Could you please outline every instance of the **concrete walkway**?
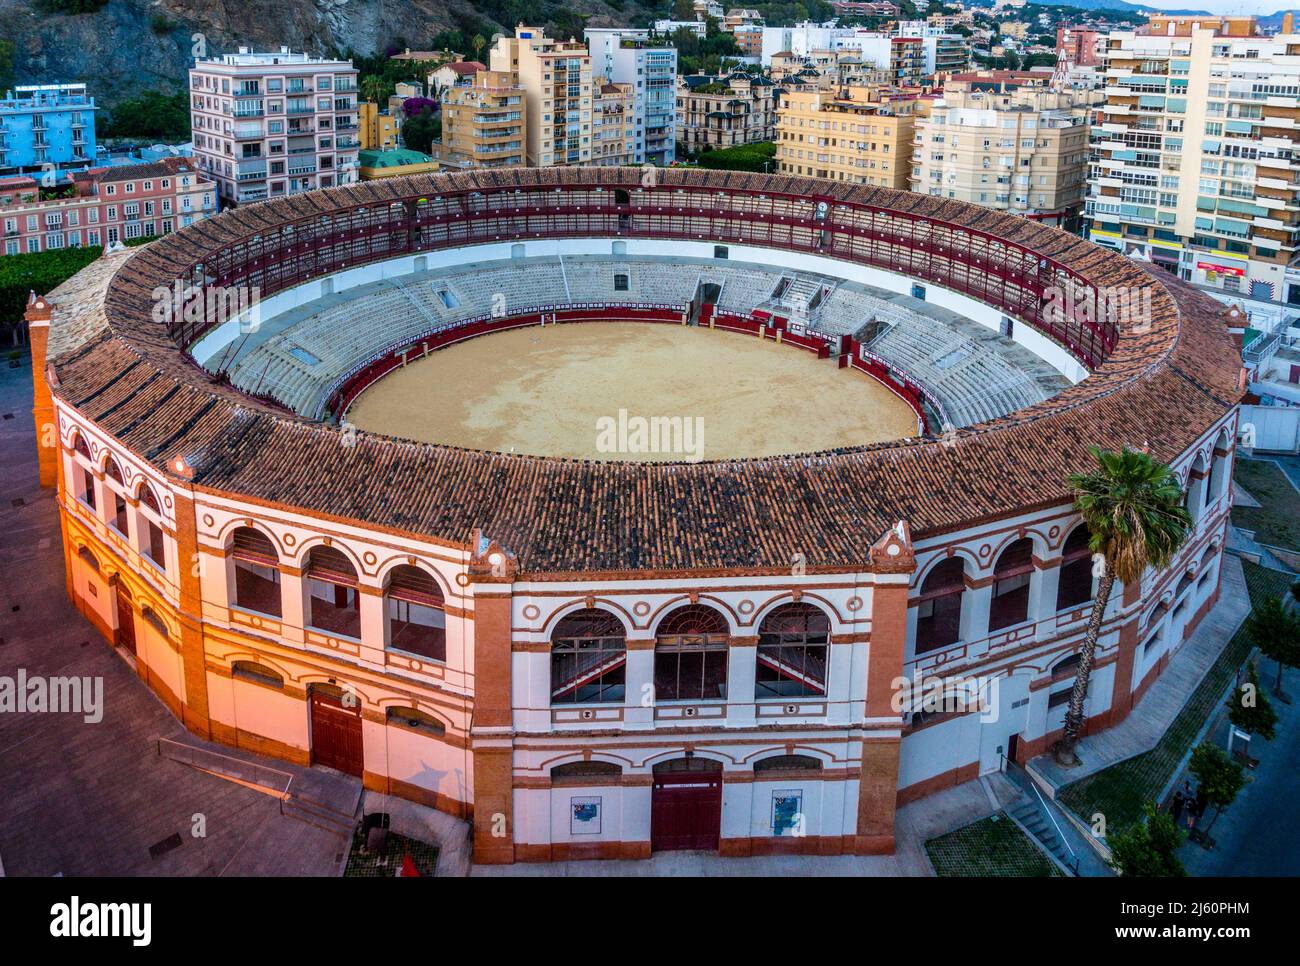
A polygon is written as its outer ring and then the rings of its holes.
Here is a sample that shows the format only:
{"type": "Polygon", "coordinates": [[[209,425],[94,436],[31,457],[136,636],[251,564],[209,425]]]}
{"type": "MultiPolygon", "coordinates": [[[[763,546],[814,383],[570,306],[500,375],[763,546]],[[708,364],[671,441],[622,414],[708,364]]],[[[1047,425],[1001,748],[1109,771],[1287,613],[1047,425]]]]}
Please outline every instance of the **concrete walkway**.
{"type": "Polygon", "coordinates": [[[7,876],[98,875],[339,875],[348,844],[333,832],[281,814],[276,798],[157,755],[156,739],[194,740],[139,678],[134,670],[77,612],[66,595],[57,510],[52,495],[37,486],[30,369],[0,369],[0,574],[0,675],[15,677],[21,667],[30,677],[85,676],[102,683],[103,719],[93,724],[77,713],[0,713],[0,851],[7,876]]]}
{"type": "MultiPolygon", "coordinates": [[[[1188,841],[1178,852],[1190,876],[1300,876],[1300,822],[1295,821],[1296,780],[1300,772],[1300,669],[1288,669],[1283,675],[1284,689],[1294,700],[1289,706],[1271,696],[1276,664],[1261,658],[1259,669],[1262,687],[1267,689],[1279,719],[1274,740],[1252,739],[1249,753],[1260,761],[1256,769],[1246,772],[1250,781],[1239,794],[1237,800],[1216,819],[1210,831],[1216,847],[1210,851],[1188,841]]],[[[1228,725],[1224,714],[1208,739],[1226,749],[1228,725]]],[[[1208,824],[1212,809],[1201,824],[1208,824]]]]}
{"type": "Polygon", "coordinates": [[[1205,616],[1193,634],[1170,660],[1167,666],[1128,717],[1118,725],[1082,739],[1075,750],[1082,764],[1073,768],[1063,768],[1048,754],[1030,761],[1030,768],[1057,789],[1119,762],[1153,749],[1197,687],[1230,638],[1234,635],[1251,609],[1241,561],[1233,554],[1223,554],[1220,600],[1205,616]]]}
{"type": "Polygon", "coordinates": [[[1017,799],[1019,792],[1002,774],[994,774],[985,781],[970,781],[899,808],[895,825],[896,853],[890,856],[767,856],[743,858],[724,858],[710,852],[658,852],[647,860],[601,860],[546,863],[519,863],[507,866],[474,865],[473,876],[639,876],[652,877],[771,876],[831,877],[850,876],[934,876],[934,871],[925,850],[925,841],[989,816],[1017,799]]]}

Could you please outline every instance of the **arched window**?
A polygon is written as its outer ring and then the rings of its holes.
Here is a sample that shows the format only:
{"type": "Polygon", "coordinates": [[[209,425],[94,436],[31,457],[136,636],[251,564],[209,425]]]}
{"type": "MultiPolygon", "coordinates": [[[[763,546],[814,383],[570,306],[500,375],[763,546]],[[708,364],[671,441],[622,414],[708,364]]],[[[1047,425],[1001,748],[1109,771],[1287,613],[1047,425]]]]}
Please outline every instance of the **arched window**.
{"type": "Polygon", "coordinates": [[[916,653],[920,654],[956,643],[959,639],[962,602],[965,589],[963,560],[958,557],[951,557],[939,563],[931,569],[921,585],[917,608],[916,653]]]}
{"type": "Polygon", "coordinates": [[[414,708],[389,706],[386,711],[386,720],[388,724],[429,735],[440,736],[445,735],[446,725],[431,715],[414,708]]]}
{"type": "Polygon", "coordinates": [[[385,611],[388,623],[388,647],[441,662],[446,660],[446,636],[445,603],[442,591],[433,577],[417,567],[405,564],[396,567],[390,572],[385,590],[385,611]]]}
{"type": "MultiPolygon", "coordinates": [[[[97,504],[93,473],[74,459],[72,477],[75,495],[92,510],[97,511],[97,504]]],[[[74,444],[74,451],[88,461],[92,460],[88,445],[82,435],[77,434],[74,444]]]]}
{"type": "Polygon", "coordinates": [[[1051,667],[1051,675],[1054,680],[1075,676],[1082,657],[1080,653],[1073,653],[1063,658],[1051,667]]]}
{"type": "Polygon", "coordinates": [[[1025,621],[1028,615],[1030,585],[1033,568],[1033,544],[1029,538],[1022,538],[1010,544],[999,557],[994,574],[993,594],[990,608],[989,631],[993,632],[1025,621]]]}
{"type": "Polygon", "coordinates": [[[1207,468],[1205,459],[1203,454],[1198,454],[1188,475],[1184,503],[1193,521],[1199,520],[1202,515],[1207,499],[1207,468]]]}
{"type": "Polygon", "coordinates": [[[778,607],[765,617],[760,627],[757,655],[756,697],[793,697],[825,694],[830,635],[830,619],[818,608],[808,603],[790,603],[778,607]]]}
{"type": "Polygon", "coordinates": [[[108,522],[121,536],[126,537],[129,531],[128,527],[127,502],[124,494],[126,485],[121,469],[117,461],[111,455],[107,460],[105,468],[105,478],[116,483],[117,487],[106,487],[113,509],[113,513],[108,522]]]}
{"type": "Polygon", "coordinates": [[[1216,442],[1212,457],[1211,470],[1206,495],[1206,503],[1221,496],[1226,492],[1226,482],[1231,442],[1226,429],[1216,442]]]}
{"type": "Polygon", "coordinates": [[[551,699],[553,703],[622,702],[625,694],[626,649],[623,625],[617,618],[604,610],[592,608],[578,611],[568,615],[558,622],[551,636],[551,699]]]}
{"type": "Polygon", "coordinates": [[[347,556],[332,546],[315,546],[309,552],[303,572],[308,594],[308,621],[312,627],[332,634],[360,638],[360,621],[356,571],[347,556]]]}
{"type": "Polygon", "coordinates": [[[93,553],[88,548],[83,546],[78,551],[78,557],[92,569],[97,572],[99,571],[99,565],[97,560],[93,553]]]}
{"type": "Polygon", "coordinates": [[[232,534],[231,555],[234,573],[234,604],[241,608],[277,617],[282,616],[281,586],[277,552],[270,538],[262,532],[250,527],[238,527],[232,534]]]}
{"type": "Polygon", "coordinates": [[[605,783],[622,777],[622,767],[615,763],[591,760],[585,760],[555,765],[550,772],[550,777],[553,784],[579,785],[597,783],[605,783]]]}
{"type": "Polygon", "coordinates": [[[283,676],[269,667],[252,661],[233,661],[231,667],[232,677],[246,680],[263,685],[282,689],[284,685],[283,676]]]}
{"type": "Polygon", "coordinates": [[[1184,573],[1181,578],[1177,586],[1174,596],[1175,601],[1179,598],[1192,586],[1194,579],[1191,573],[1184,573]]]}
{"type": "Polygon", "coordinates": [[[754,761],[753,769],[756,773],[796,771],[806,771],[821,770],[823,766],[821,760],[809,755],[788,754],[772,756],[754,761]]]}
{"type": "MultiPolygon", "coordinates": [[[[165,553],[162,529],[156,521],[142,513],[137,515],[143,525],[139,535],[142,553],[160,570],[165,569],[165,553]]],[[[161,513],[159,502],[152,488],[147,484],[141,484],[139,495],[140,505],[147,508],[160,517],[161,513]]]]}
{"type": "Polygon", "coordinates": [[[1090,600],[1093,596],[1092,557],[1089,547],[1089,533],[1086,526],[1080,525],[1073,530],[1065,542],[1060,568],[1056,607],[1057,612],[1079,606],[1090,600]]]}
{"type": "Polygon", "coordinates": [[[699,605],[681,607],[667,615],[660,624],[656,634],[655,649],[655,699],[663,701],[725,698],[729,634],[725,618],[715,608],[699,605]]]}

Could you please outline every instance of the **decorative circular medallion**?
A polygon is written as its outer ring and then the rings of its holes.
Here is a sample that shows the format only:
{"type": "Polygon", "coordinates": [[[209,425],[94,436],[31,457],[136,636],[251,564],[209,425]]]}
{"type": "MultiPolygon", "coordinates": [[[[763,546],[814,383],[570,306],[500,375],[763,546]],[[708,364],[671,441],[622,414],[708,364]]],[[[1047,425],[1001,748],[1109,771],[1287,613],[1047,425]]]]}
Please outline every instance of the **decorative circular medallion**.
{"type": "Polygon", "coordinates": [[[533,620],[540,616],[540,610],[536,605],[528,604],[523,608],[522,613],[526,619],[533,620]]]}
{"type": "Polygon", "coordinates": [[[455,577],[455,581],[458,586],[463,588],[469,585],[470,579],[468,575],[464,573],[457,573],[455,577]]]}
{"type": "Polygon", "coordinates": [[[205,513],[202,519],[205,527],[212,527],[215,521],[211,514],[205,513]]]}
{"type": "Polygon", "coordinates": [[[372,566],[376,563],[377,559],[376,555],[370,551],[364,553],[362,558],[364,563],[368,566],[372,566]]]}
{"type": "Polygon", "coordinates": [[[851,612],[855,612],[861,609],[863,602],[860,597],[855,596],[846,601],[846,608],[851,612]]]}
{"type": "Polygon", "coordinates": [[[747,615],[753,613],[755,609],[755,605],[750,599],[743,599],[737,606],[738,611],[742,614],[747,615]]]}
{"type": "Polygon", "coordinates": [[[640,617],[644,617],[650,612],[651,608],[647,602],[642,601],[638,601],[632,608],[634,614],[640,617]]]}
{"type": "Polygon", "coordinates": [[[979,548],[978,554],[981,558],[985,558],[989,556],[991,552],[991,546],[988,544],[984,544],[979,548]]]}
{"type": "Polygon", "coordinates": [[[296,537],[291,533],[285,533],[282,539],[285,547],[292,547],[296,545],[296,537]]]}

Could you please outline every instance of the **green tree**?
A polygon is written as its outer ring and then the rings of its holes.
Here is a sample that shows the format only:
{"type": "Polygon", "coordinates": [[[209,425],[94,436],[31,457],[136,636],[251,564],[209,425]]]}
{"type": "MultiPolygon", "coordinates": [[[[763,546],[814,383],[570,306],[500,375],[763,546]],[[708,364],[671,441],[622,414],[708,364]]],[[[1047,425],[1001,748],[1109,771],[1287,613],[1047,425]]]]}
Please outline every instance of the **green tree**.
{"type": "Polygon", "coordinates": [[[183,141],[191,138],[189,97],[184,90],[171,94],[155,91],[146,91],[134,98],[121,101],[110,109],[107,121],[99,126],[99,133],[105,137],[133,138],[170,141],[183,141]]]}
{"type": "Polygon", "coordinates": [[[1246,782],[1244,770],[1241,765],[1231,759],[1222,749],[1206,742],[1194,749],[1188,769],[1198,781],[1198,792],[1203,792],[1207,802],[1216,809],[1209,825],[1203,831],[1207,835],[1222,811],[1232,803],[1246,782]]]}
{"type": "Polygon", "coordinates": [[[402,124],[401,131],[403,142],[407,148],[427,154],[431,153],[432,143],[440,135],[440,123],[438,118],[427,105],[418,115],[409,119],[402,124]]]}
{"type": "Polygon", "coordinates": [[[1266,657],[1276,662],[1277,670],[1273,691],[1282,701],[1290,703],[1282,688],[1283,668],[1300,666],[1300,618],[1287,610],[1280,598],[1269,597],[1252,610],[1246,624],[1246,632],[1251,642],[1266,657]]]}
{"type": "Polygon", "coordinates": [[[1177,476],[1166,466],[1144,453],[1125,449],[1119,453],[1089,448],[1098,466],[1092,471],[1068,476],[1067,484],[1090,535],[1089,548],[1101,565],[1097,590],[1066,714],[1064,732],[1053,750],[1058,761],[1066,765],[1078,764],[1074,750],[1084,723],[1084,705],[1101,625],[1115,580],[1129,586],[1137,584],[1147,566],[1161,568],[1169,562],[1185,540],[1191,524],[1177,476]]]}
{"type": "Polygon", "coordinates": [[[1251,660],[1246,681],[1230,697],[1227,703],[1231,724],[1253,736],[1269,740],[1274,738],[1278,717],[1266,695],[1259,687],[1256,661],[1251,660]]]}
{"type": "Polygon", "coordinates": [[[1158,810],[1153,802],[1148,802],[1144,807],[1145,818],[1107,838],[1107,844],[1111,852],[1110,864],[1120,877],[1186,877],[1186,872],[1176,854],[1185,837],[1169,815],[1158,810]]]}

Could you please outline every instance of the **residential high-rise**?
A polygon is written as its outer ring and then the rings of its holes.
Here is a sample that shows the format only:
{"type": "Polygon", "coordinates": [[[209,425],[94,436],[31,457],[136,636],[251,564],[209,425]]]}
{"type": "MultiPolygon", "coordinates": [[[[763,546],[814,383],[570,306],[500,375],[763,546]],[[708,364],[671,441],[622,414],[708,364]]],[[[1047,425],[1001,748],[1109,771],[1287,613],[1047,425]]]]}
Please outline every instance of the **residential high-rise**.
{"type": "Polygon", "coordinates": [[[1289,19],[1278,36],[1260,36],[1252,17],[1157,17],[1138,32],[1111,32],[1105,52],[1106,98],[1092,131],[1092,162],[1086,206],[1093,242],[1143,257],[1193,283],[1262,300],[1300,304],[1300,269],[1294,268],[1300,237],[1300,38],[1289,19]]]}
{"type": "Polygon", "coordinates": [[[379,104],[367,101],[358,103],[360,138],[360,149],[365,150],[390,150],[399,146],[400,120],[390,112],[382,110],[379,104]]]}
{"type": "Polygon", "coordinates": [[[636,164],[651,163],[662,165],[670,164],[675,158],[677,50],[651,38],[648,31],[622,28],[585,30],[584,35],[591,53],[593,72],[615,83],[632,85],[634,100],[634,141],[631,161],[636,164]]]}
{"type": "Polygon", "coordinates": [[[515,75],[507,71],[483,70],[475,73],[470,84],[444,88],[442,105],[442,159],[451,166],[477,168],[512,167],[526,164],[526,115],[525,92],[515,81],[515,75]]]}
{"type": "Polygon", "coordinates": [[[541,28],[519,25],[513,37],[499,37],[490,54],[490,70],[513,73],[524,93],[527,165],[539,167],[589,164],[592,157],[592,59],[586,47],[574,41],[559,41],[547,38],[541,28]]]}
{"type": "Polygon", "coordinates": [[[0,99],[0,175],[31,174],[39,180],[51,183],[65,177],[68,172],[88,168],[96,158],[94,99],[88,96],[85,83],[17,87],[0,99]]]}
{"type": "Polygon", "coordinates": [[[810,176],[851,183],[906,189],[910,175],[914,121],[921,99],[919,89],[881,88],[850,88],[843,92],[813,91],[790,91],[782,99],[777,122],[777,170],[784,173],[810,176]]]}
{"type": "Polygon", "coordinates": [[[600,76],[593,80],[593,133],[592,164],[600,166],[632,165],[636,139],[635,91],[631,84],[611,82],[600,76]]]}
{"type": "Polygon", "coordinates": [[[321,59],[283,47],[277,52],[260,53],[242,47],[239,52],[197,62],[189,72],[195,162],[218,184],[222,204],[237,205],[358,181],[358,139],[357,72],[350,61],[321,59]]]}
{"type": "Polygon", "coordinates": [[[1050,75],[1026,72],[990,71],[954,75],[946,82],[940,98],[932,102],[927,115],[916,120],[910,186],[915,192],[974,203],[1058,225],[1068,224],[1081,213],[1087,172],[1088,142],[1088,105],[1100,99],[1100,93],[1070,90],[1056,91],[1049,88],[1050,75]]]}

